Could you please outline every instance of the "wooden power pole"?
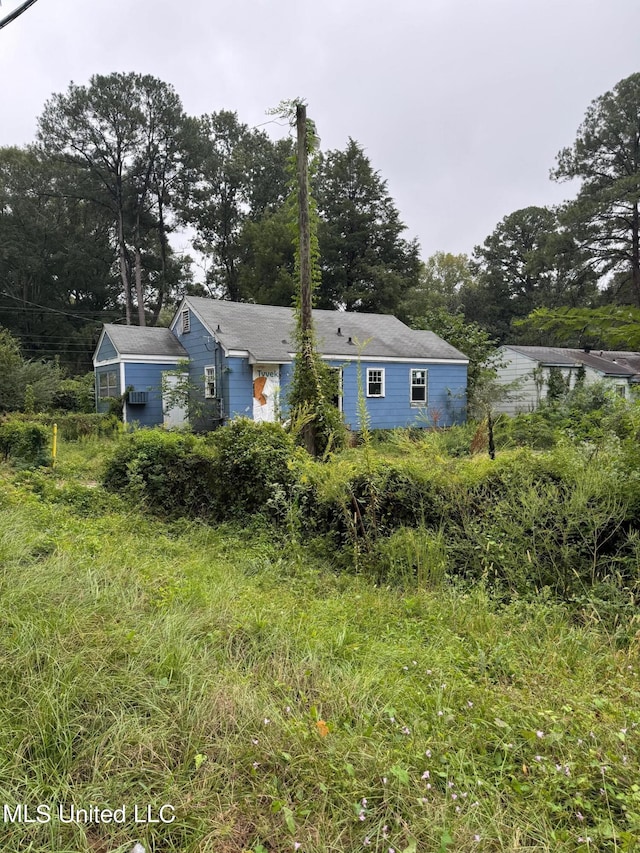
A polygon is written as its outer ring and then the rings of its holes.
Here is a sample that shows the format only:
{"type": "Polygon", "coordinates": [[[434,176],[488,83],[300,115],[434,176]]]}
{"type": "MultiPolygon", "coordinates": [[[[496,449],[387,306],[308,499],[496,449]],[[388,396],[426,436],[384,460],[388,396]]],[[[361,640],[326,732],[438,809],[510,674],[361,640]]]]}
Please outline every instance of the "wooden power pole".
{"type": "MultiPolygon", "coordinates": [[[[298,202],[299,242],[300,292],[300,335],[301,355],[305,371],[308,377],[313,376],[315,371],[313,346],[311,253],[311,238],[309,202],[307,125],[306,105],[297,102],[296,108],[297,150],[298,202]]],[[[316,456],[315,424],[312,420],[303,427],[303,437],[306,450],[312,455],[316,456]]]]}

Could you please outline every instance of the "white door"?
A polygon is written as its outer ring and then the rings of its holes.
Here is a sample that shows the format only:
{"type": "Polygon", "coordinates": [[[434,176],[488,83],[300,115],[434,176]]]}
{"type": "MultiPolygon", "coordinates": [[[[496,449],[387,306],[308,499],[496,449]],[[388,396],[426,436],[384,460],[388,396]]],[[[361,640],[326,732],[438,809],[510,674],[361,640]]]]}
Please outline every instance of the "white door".
{"type": "Polygon", "coordinates": [[[174,428],[183,426],[188,422],[188,417],[185,402],[183,402],[183,396],[180,392],[180,383],[184,381],[182,377],[178,376],[173,373],[165,372],[162,377],[163,424],[164,428],[174,428]]]}
{"type": "Polygon", "coordinates": [[[253,368],[253,419],[257,422],[275,422],[278,409],[279,379],[279,365],[256,364],[253,368]]]}

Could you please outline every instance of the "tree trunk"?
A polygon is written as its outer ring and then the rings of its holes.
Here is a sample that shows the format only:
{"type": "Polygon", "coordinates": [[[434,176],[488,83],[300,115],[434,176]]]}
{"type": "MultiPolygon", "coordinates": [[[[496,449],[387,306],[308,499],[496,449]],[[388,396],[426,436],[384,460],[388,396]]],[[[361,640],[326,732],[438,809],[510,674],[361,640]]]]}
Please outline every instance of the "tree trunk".
{"type": "Polygon", "coordinates": [[[131,290],[127,266],[126,255],[126,249],[124,239],[124,233],[123,212],[119,205],[118,214],[118,232],[117,236],[120,273],[125,303],[125,307],[126,325],[132,325],[133,308],[131,290]]]}
{"type": "Polygon", "coordinates": [[[640,308],[640,220],[638,203],[633,203],[632,218],[632,284],[636,305],[640,308]]]}
{"type": "Polygon", "coordinates": [[[135,254],[135,278],[136,294],[138,309],[138,325],[142,327],[146,325],[144,298],[142,283],[141,257],[140,248],[136,245],[135,254]]]}

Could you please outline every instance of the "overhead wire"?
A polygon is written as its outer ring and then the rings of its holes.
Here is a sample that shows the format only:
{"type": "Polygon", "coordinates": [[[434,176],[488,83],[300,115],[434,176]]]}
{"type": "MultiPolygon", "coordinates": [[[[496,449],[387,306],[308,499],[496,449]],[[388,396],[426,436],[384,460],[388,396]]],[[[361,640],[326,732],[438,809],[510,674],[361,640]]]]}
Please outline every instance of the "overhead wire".
{"type": "Polygon", "coordinates": [[[18,17],[38,0],[27,0],[24,2],[16,9],[0,20],[0,29],[1,29],[13,21],[18,17]]]}

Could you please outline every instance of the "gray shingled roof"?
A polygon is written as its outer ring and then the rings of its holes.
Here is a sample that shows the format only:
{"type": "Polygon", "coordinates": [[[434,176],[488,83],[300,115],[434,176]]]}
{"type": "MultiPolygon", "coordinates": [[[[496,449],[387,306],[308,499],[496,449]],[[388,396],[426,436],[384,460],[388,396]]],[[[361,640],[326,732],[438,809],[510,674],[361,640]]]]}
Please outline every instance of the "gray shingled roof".
{"type": "Polygon", "coordinates": [[[188,354],[182,345],[168,328],[131,326],[123,326],[116,324],[105,324],[104,329],[117,351],[121,355],[165,356],[169,357],[188,358],[188,354]]]}
{"type": "MultiPolygon", "coordinates": [[[[368,359],[379,357],[420,359],[433,358],[443,360],[464,359],[468,358],[432,332],[412,330],[392,315],[384,315],[314,309],[313,316],[318,348],[322,354],[351,359],[358,355],[358,344],[363,344],[362,357],[368,359]]],[[[255,362],[284,363],[291,361],[291,354],[295,349],[294,329],[295,323],[292,308],[231,302],[200,297],[187,297],[186,302],[227,350],[248,351],[255,362]]]]}
{"type": "Polygon", "coordinates": [[[583,350],[571,348],[505,345],[506,348],[526,356],[546,366],[562,366],[573,367],[582,364],[595,370],[606,376],[630,377],[636,374],[640,365],[640,354],[636,353],[608,351],[600,350],[587,352],[583,350]]]}

